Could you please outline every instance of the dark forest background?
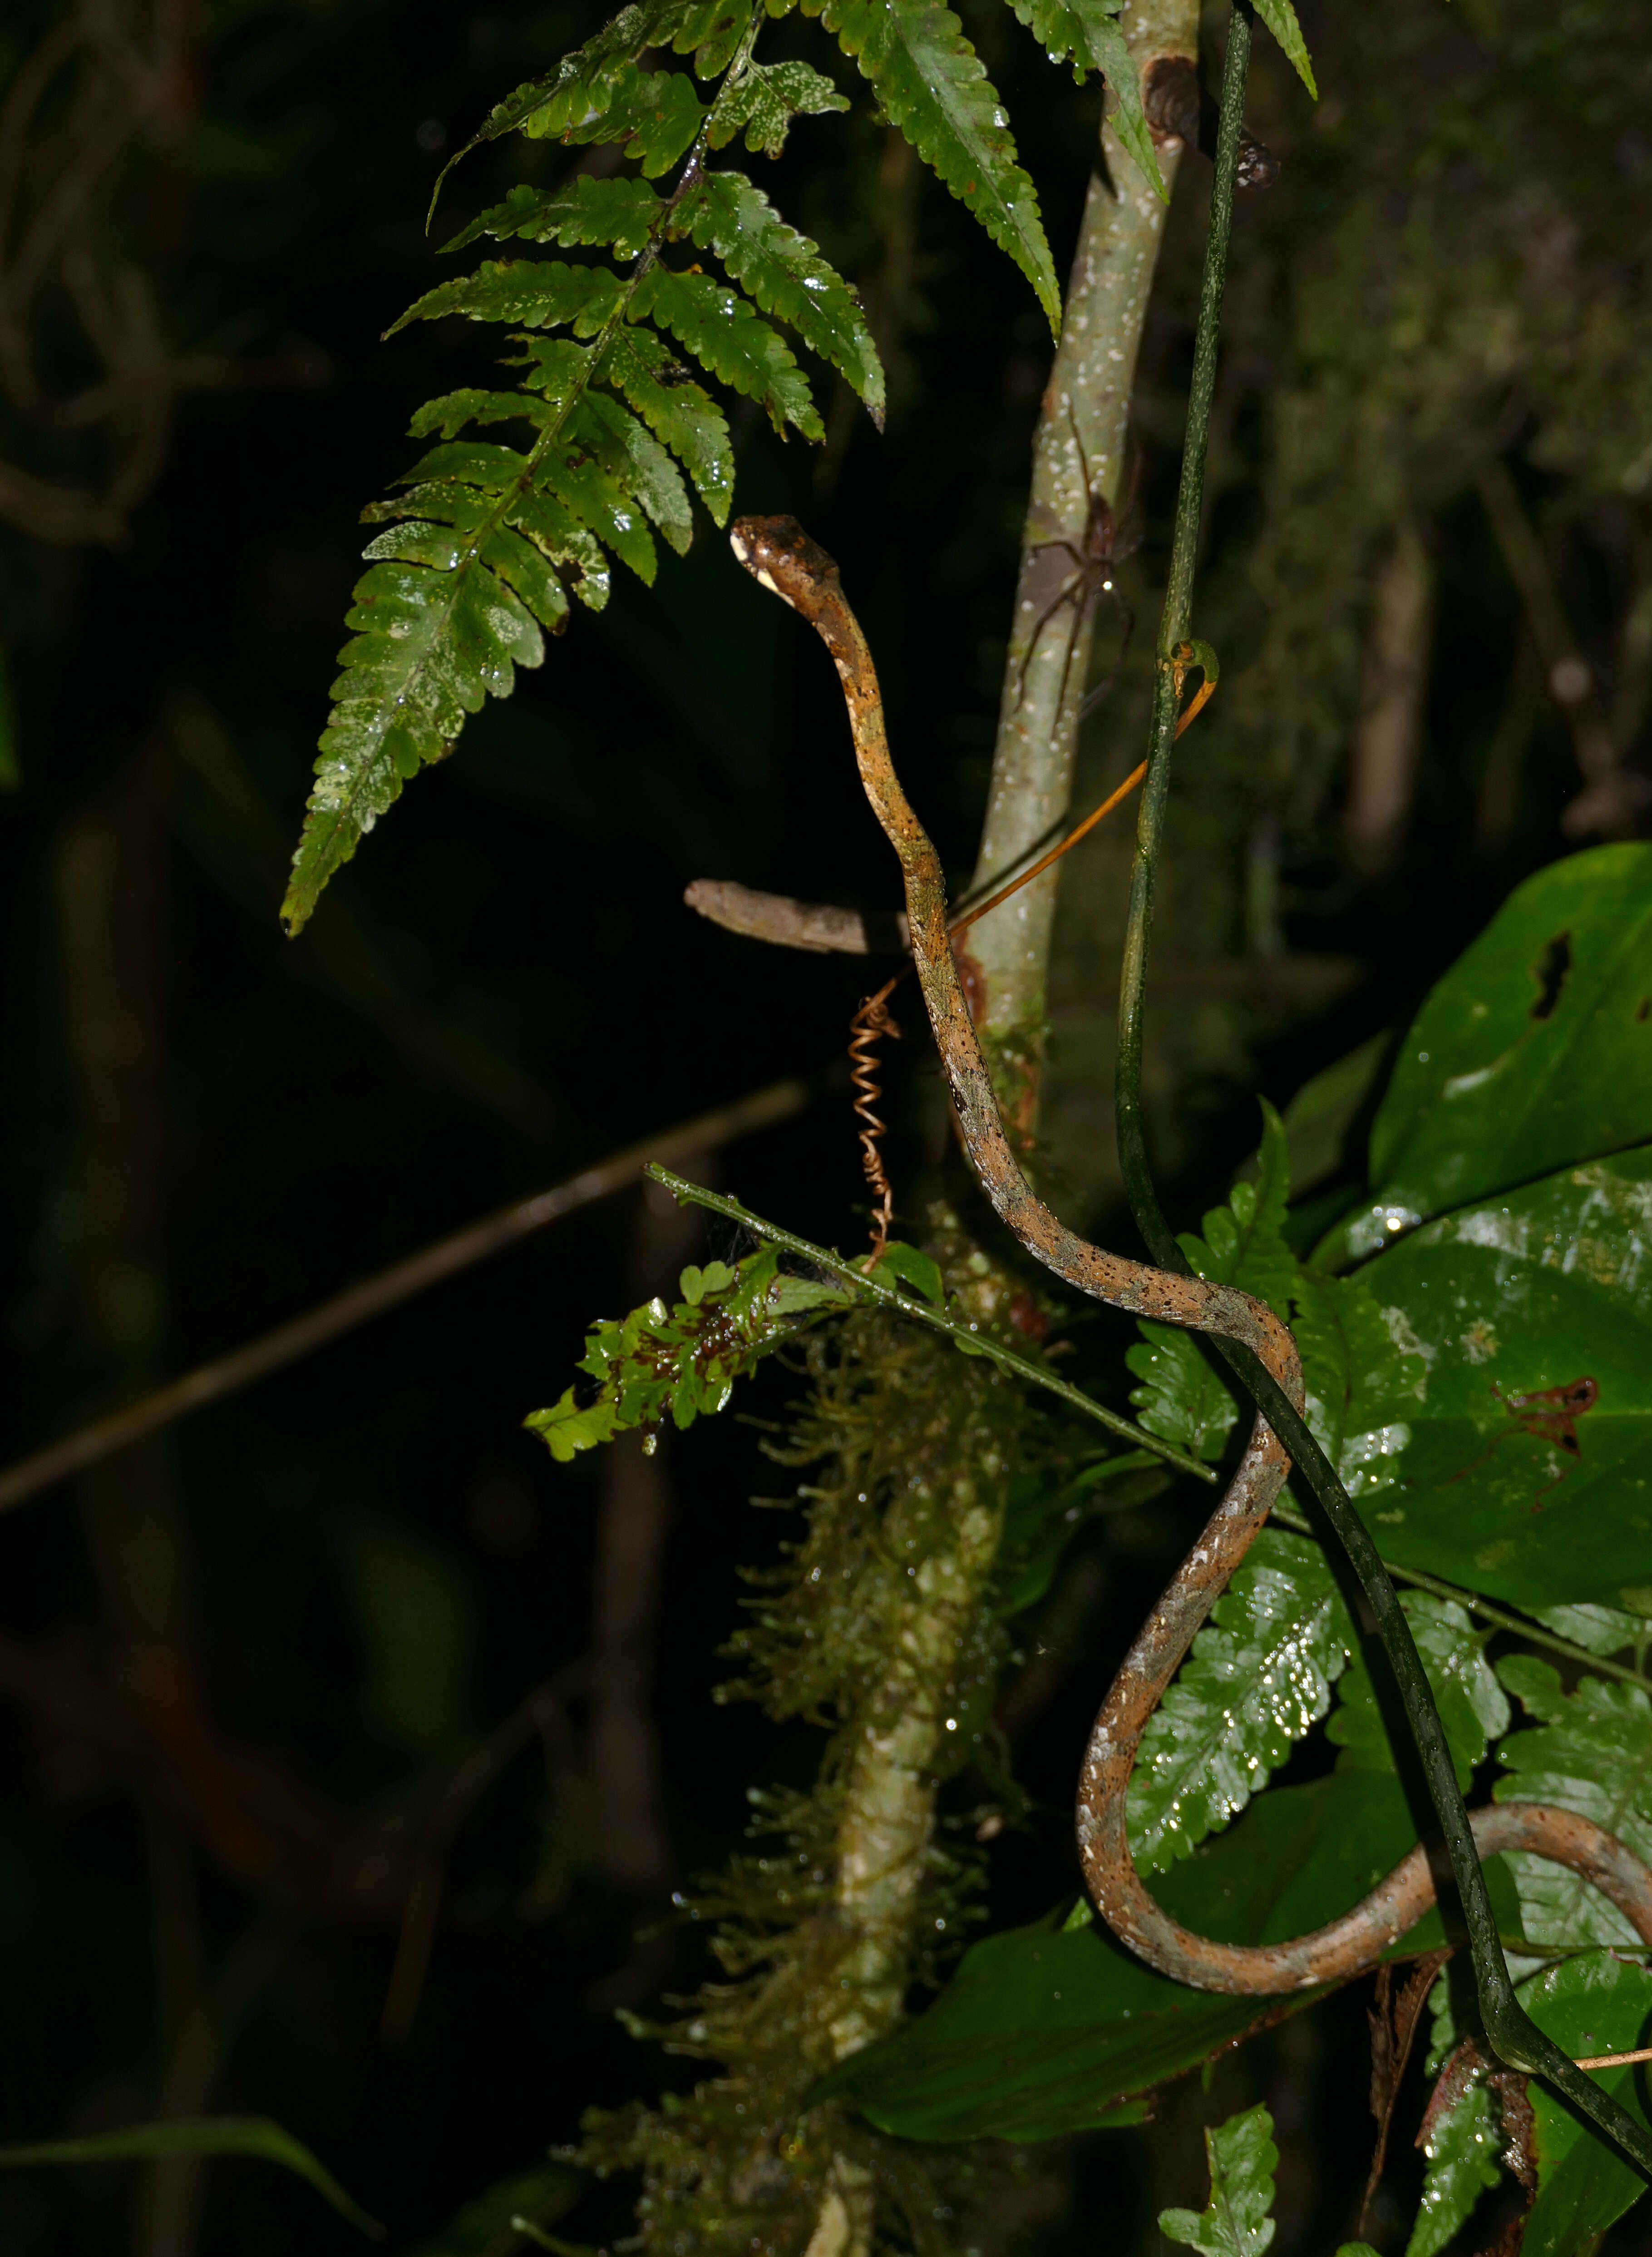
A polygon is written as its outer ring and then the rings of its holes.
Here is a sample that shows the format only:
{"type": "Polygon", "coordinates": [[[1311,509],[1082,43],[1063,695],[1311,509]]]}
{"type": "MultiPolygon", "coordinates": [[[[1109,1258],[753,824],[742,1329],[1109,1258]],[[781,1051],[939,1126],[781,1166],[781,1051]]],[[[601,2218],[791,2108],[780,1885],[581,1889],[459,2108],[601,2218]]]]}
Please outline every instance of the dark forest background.
{"type": "MultiPolygon", "coordinates": [[[[812,1100],[785,1125],[718,1152],[718,1180],[815,1238],[858,1238],[864,1197],[842,1067],[864,966],[765,950],[695,919],[682,888],[725,877],[809,898],[888,906],[895,875],[848,759],[837,687],[813,643],[743,576],[704,520],[652,593],[618,576],[507,704],[489,704],[451,761],[420,780],[289,944],[275,918],[363,537],[356,512],[406,466],[412,407],[434,393],[485,379],[485,339],[462,324],[378,334],[441,270],[422,230],[434,176],[487,109],[596,26],[591,7],[438,7],[431,0],[17,0],[0,32],[0,915],[4,916],[4,1455],[8,1462],[494,1206],[783,1074],[812,1100]]],[[[521,1429],[569,1378],[586,1324],[645,1297],[709,1242],[639,1192],[624,1192],[0,1523],[0,2140],[92,2132],[176,2113],[265,2112],[306,2140],[387,2223],[393,2247],[573,2136],[582,2110],[687,2080],[616,2019],[703,1971],[670,1893],[737,1842],[754,1780],[808,1779],[816,1741],[716,1703],[741,1564],[771,1558],[786,1526],[747,1500],[786,1484],[734,1419],[671,1442],[556,1468],[521,1429]]],[[[1408,0],[1355,23],[1303,11],[1324,99],[1311,112],[1276,53],[1259,54],[1252,122],[1282,159],[1278,186],[1243,201],[1214,461],[1200,627],[1222,648],[1223,694],[1188,744],[1172,836],[1152,1091],[1178,1220],[1222,1190],[1255,1139],[1254,1090],[1283,1103],[1318,1069],[1401,1023],[1514,881],[1590,838],[1632,833],[1648,796],[1638,768],[1652,651],[1652,420],[1642,284],[1652,115],[1626,11],[1408,0]]],[[[794,130],[776,195],[861,280],[893,378],[885,436],[840,396],[823,452],[736,420],[740,507],[793,510],[837,557],[879,660],[905,777],[950,866],[966,876],[984,801],[1048,329],[1021,279],[868,114],[794,130]]],[[[1181,1546],[1145,1513],[1098,1529],[1064,1590],[1016,1761],[1037,1808],[995,1850],[992,1919],[1030,1919],[1071,1889],[1065,1809],[1079,1740],[1121,1645],[1181,1546]]],[[[145,2257],[358,2245],[298,2182],[256,2165],[0,2174],[0,2246],[145,2257]]],[[[1074,863],[1058,948],[1051,1160],[1069,1208],[1127,1235],[1114,1204],[1103,1083],[1126,830],[1074,863]]],[[[1316,2246],[1316,2189],[1363,2172],[1359,2000],[1279,2036],[1234,2076],[1274,2106],[1284,2164],[1281,2252],[1316,2246]]],[[[1190,164],[1172,219],[1134,415],[1140,473],[1126,581],[1153,616],[1175,471],[1206,173],[1190,164]]],[[[1048,67],[1006,13],[962,10],[1006,99],[1060,265],[1075,236],[1100,93],[1048,67]]],[[[1081,2193],[1038,2230],[1055,2246],[1093,2246],[1099,2197],[1123,2244],[1162,2202],[1202,2200],[1196,2126],[1232,2092],[1179,2091],[1147,2133],[1102,2134],[1063,2167],[1081,2193]]],[[[891,1058],[898,1196],[917,1215],[948,1163],[921,1043],[891,1058]]],[[[1085,790],[1137,757],[1149,635],[1089,728],[1085,790]]],[[[563,152],[487,150],[461,170],[445,207],[457,221],[522,176],[552,177],[563,152]]],[[[1084,1335],[1085,1383],[1123,1399],[1112,1332],[1084,1335]]],[[[580,2213],[589,2236],[623,2232],[623,2190],[580,2213]]],[[[766,1376],[745,1408],[780,1416],[788,1382],[766,1376]]]]}

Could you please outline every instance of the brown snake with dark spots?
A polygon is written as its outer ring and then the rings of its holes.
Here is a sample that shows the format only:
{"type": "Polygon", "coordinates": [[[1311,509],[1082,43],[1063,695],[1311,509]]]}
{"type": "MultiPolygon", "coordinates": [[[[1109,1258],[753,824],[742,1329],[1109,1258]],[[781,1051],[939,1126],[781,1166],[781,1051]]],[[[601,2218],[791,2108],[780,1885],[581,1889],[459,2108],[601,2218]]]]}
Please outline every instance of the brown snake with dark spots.
{"type": "MultiPolygon", "coordinates": [[[[1234,1288],[1168,1272],[1104,1251],[1071,1234],[1035,1195],[1008,1143],[951,951],[940,860],[900,786],[890,757],[875,667],[833,562],[790,517],[739,520],[730,535],[739,562],[818,632],[833,658],[844,690],[860,776],[872,806],[901,863],[914,960],[968,1155],[996,1211],[1024,1247],[1056,1277],[1101,1302],[1142,1317],[1232,1339],[1253,1350],[1298,1409],[1303,1402],[1302,1370],[1291,1332],[1264,1305],[1234,1288]]],[[[1277,1996],[1317,1985],[1344,1982],[1371,1968],[1425,1913],[1437,1894],[1425,1850],[1419,1845],[1350,1913],[1317,1930],[1274,1946],[1220,1944],[1179,1926],[1151,1898],[1135,1871],[1126,1836],[1126,1791],[1142,1731],[1201,1626],[1266,1519],[1289,1469],[1289,1460],[1260,1416],[1243,1458],[1220,1503],[1124,1659],[1095,1723],[1082,1771],[1077,1807],[1078,1850],[1089,1892],[1100,1915],[1133,1952],[1163,1975],[1198,1989],[1237,1995],[1277,1996]]],[[[1571,1869],[1597,1887],[1652,1944],[1652,1871],[1623,1843],[1588,1819],[1550,1806],[1509,1801],[1470,1814],[1479,1854],[1524,1850],[1571,1869]]]]}

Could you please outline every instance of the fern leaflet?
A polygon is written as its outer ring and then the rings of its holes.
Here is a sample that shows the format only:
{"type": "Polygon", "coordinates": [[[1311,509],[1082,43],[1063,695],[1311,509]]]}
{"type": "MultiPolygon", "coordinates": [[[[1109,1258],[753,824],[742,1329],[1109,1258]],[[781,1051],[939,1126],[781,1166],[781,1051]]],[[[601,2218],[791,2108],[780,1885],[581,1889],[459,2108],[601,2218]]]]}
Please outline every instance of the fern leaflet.
{"type": "Polygon", "coordinates": [[[1273,2121],[1266,2106],[1260,2105],[1204,2133],[1211,2184],[1211,2201],[1203,2214],[1171,2208],[1160,2212],[1158,2225],[1162,2235],[1214,2257],[1262,2257],[1274,2239],[1276,2225],[1271,2216],[1279,2154],[1273,2140],[1273,2121]]]}
{"type": "Polygon", "coordinates": [[[955,15],[938,0],[804,0],[805,13],[820,8],[825,25],[872,83],[886,116],[1027,276],[1055,332],[1060,331],[1060,295],[1032,181],[1019,166],[1005,109],[955,15]]]}
{"type": "Polygon", "coordinates": [[[1090,67],[1101,73],[1118,101],[1114,128],[1151,187],[1167,203],[1168,197],[1142,106],[1139,71],[1119,24],[1123,0],[1011,0],[1016,15],[1033,32],[1054,62],[1074,60],[1076,78],[1082,81],[1090,67]]]}
{"type": "MultiPolygon", "coordinates": [[[[1652,1702],[1639,1687],[1586,1677],[1567,1695],[1551,1664],[1519,1654],[1502,1659],[1497,1673],[1537,1724],[1505,1738],[1498,1753],[1508,1773],[1493,1790],[1497,1801],[1539,1801],[1588,1816],[1645,1858],[1652,1857],[1652,1702]]],[[[1533,1942],[1564,1947],[1633,1943],[1639,1940],[1621,1914],[1578,1875],[1526,1852],[1508,1856],[1519,1891],[1525,1933],[1533,1942]]]]}
{"type": "Polygon", "coordinates": [[[1129,1836],[1139,1867],[1162,1871],[1235,1815],[1330,1706],[1331,1687],[1353,1652],[1353,1628],[1324,1559],[1315,1544],[1269,1529],[1259,1535],[1146,1730],[1128,1795],[1129,1836]]]}

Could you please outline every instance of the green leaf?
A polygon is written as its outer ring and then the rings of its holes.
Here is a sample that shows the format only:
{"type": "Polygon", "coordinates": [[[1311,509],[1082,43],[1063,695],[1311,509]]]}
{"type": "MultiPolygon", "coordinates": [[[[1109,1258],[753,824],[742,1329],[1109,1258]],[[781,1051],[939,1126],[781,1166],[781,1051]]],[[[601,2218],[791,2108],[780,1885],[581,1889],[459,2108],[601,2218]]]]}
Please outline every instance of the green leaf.
{"type": "Polygon", "coordinates": [[[1383,1464],[1394,1482],[1389,1496],[1373,1499],[1369,1522],[1386,1556],[1526,1607],[1575,1603],[1637,1605],[1623,1594],[1652,1582],[1652,1270],[1642,1253],[1652,1228],[1652,1147],[1569,1169],[1490,1202],[1463,1210],[1410,1234],[1363,1272],[1394,1338],[1426,1363],[1425,1391],[1402,1408],[1383,1464]],[[1565,1424],[1564,1390],[1587,1378],[1597,1398],[1565,1424]]]}
{"type": "MultiPolygon", "coordinates": [[[[1491,1631],[1479,1629],[1458,1603],[1410,1590],[1401,1600],[1436,1698],[1460,1788],[1466,1790],[1491,1739],[1507,1729],[1511,1713],[1497,1677],[1484,1654],[1491,1631]]],[[[1391,1771],[1395,1767],[1393,1752],[1364,1659],[1357,1658],[1342,1679],[1338,1706],[1328,1728],[1328,1737],[1344,1750],[1338,1767],[1391,1771]]]]}
{"type": "Polygon", "coordinates": [[[1282,1125],[1287,1143],[1293,1197],[1300,1197],[1340,1171],[1348,1137],[1385,1067],[1392,1039],[1387,1030],[1373,1036],[1314,1076],[1301,1087],[1283,1113],[1282,1125]]]}
{"type": "Polygon", "coordinates": [[[882,428],[885,397],[884,375],[873,340],[853,292],[819,252],[817,245],[787,225],[759,190],[738,173],[708,173],[674,222],[673,234],[686,232],[702,248],[710,248],[761,309],[789,323],[809,347],[832,364],[864,400],[875,423],[882,428]]]}
{"type": "Polygon", "coordinates": [[[851,106],[828,78],[800,60],[771,65],[749,65],[745,73],[726,89],[717,103],[707,138],[712,148],[723,148],[744,128],[747,151],[775,159],[781,155],[793,117],[848,110],[851,106]]]}
{"type": "MultiPolygon", "coordinates": [[[[1502,1659],[1497,1674],[1538,1726],[1511,1734],[1498,1750],[1507,1775],[1496,1781],[1494,1800],[1543,1802],[1587,1816],[1645,1858],[1652,1859],[1652,1702],[1638,1687],[1585,1676],[1569,1696],[1551,1664],[1524,1654],[1502,1659]]],[[[1521,1893],[1523,1933],[1535,1942],[1557,1946],[1635,1943],[1640,1939],[1624,1916],[1578,1874],[1523,1852],[1508,1859],[1521,1893]]]]}
{"type": "Polygon", "coordinates": [[[819,442],[825,435],[803,375],[781,339],[739,293],[698,274],[679,274],[658,265],[637,286],[629,312],[632,319],[650,318],[671,333],[717,378],[764,407],[778,433],[789,421],[807,438],[819,442]]]}
{"type": "Polygon", "coordinates": [[[1374,1194],[1316,1251],[1317,1263],[1361,1258],[1430,1217],[1571,1165],[1652,1140],[1652,844],[1603,845],[1547,867],[1515,890],[1489,926],[1432,990],[1402,1044],[1372,1132],[1369,1174],[1374,1194]]]}
{"type": "Polygon", "coordinates": [[[1162,2210],[1158,2218],[1159,2231],[1168,2238],[1217,2257],[1261,2257],[1273,2242],[1276,2226],[1271,2217],[1279,2153],[1273,2141],[1273,2122],[1266,2105],[1260,2105],[1204,2133],[1211,2197],[1203,2214],[1178,2209],[1162,2210]]]}
{"type": "Polygon", "coordinates": [[[582,1407],[571,1385],[554,1405],[530,1415],[523,1423],[541,1436],[560,1463],[632,1428],[653,1433],[669,1418],[679,1429],[725,1408],[735,1382],[775,1347],[795,1335],[799,1318],[824,1307],[843,1307],[851,1298],[845,1291],[809,1280],[780,1279],[774,1249],[764,1249],[732,1268],[719,1263],[683,1271],[684,1299],[670,1311],[658,1297],[620,1320],[601,1321],[589,1335],[579,1368],[599,1383],[594,1397],[582,1407]]]}
{"type": "Polygon", "coordinates": [[[592,336],[603,328],[622,301],[626,286],[621,278],[604,266],[573,266],[561,261],[486,261],[475,273],[438,285],[408,308],[385,334],[391,336],[413,322],[457,315],[471,320],[512,323],[539,329],[570,324],[576,336],[592,336]]]}
{"type": "Polygon", "coordinates": [[[675,364],[661,341],[647,331],[625,325],[617,332],[603,364],[602,378],[618,391],[683,463],[717,526],[725,524],[731,501],[735,468],[726,420],[707,393],[675,364]]]}
{"type": "Polygon", "coordinates": [[[357,633],[342,654],[344,670],[338,679],[282,915],[290,933],[302,928],[328,878],[352,856],[360,838],[399,797],[404,782],[423,763],[441,759],[486,695],[509,696],[517,666],[536,667],[544,657],[541,633],[529,611],[473,548],[449,570],[399,562],[376,562],[358,584],[347,622],[357,633]]]}
{"type": "Polygon", "coordinates": [[[1584,1604],[1530,1609],[1536,1621],[1599,1657],[1611,1657],[1630,1647],[1645,1645],[1652,1631],[1652,1623],[1643,1615],[1604,1606],[1584,1604]]]}
{"type": "MultiPolygon", "coordinates": [[[[1645,2182],[1590,2129],[1534,2081],[1527,2087],[1534,2114],[1539,2193],[1526,2224],[1521,2257],[1576,2257],[1646,2193],[1645,2182]]],[[[1652,2024],[1652,1971],[1600,1949],[1565,1960],[1522,1985],[1521,2000],[1540,2027],[1573,2058],[1635,2049],[1647,2044],[1652,2024]]],[[[1589,2074],[1642,2123],[1647,2123],[1643,2069],[1623,2067],[1589,2074]]]]}
{"type": "Polygon", "coordinates": [[[1402,1421],[1423,1394],[1427,1370],[1422,1358],[1401,1349],[1377,1304],[1371,1279],[1362,1274],[1351,1278],[1335,1278],[1298,1267],[1292,1298],[1294,1332],[1303,1363],[1307,1422],[1357,1498],[1394,1485],[1393,1461],[1409,1432],[1402,1421]]]}
{"type": "MultiPolygon", "coordinates": [[[[946,2141],[982,2136],[1033,2141],[1097,2126],[1122,2104],[1229,2048],[1253,2025],[1312,2003],[1318,1992],[1268,2003],[1195,1991],[1152,1972],[1096,1921],[1060,1932],[1060,1915],[971,1946],[937,2001],[891,2039],[864,2049],[835,2069],[809,2098],[839,2098],[895,2137],[946,2141]]],[[[1197,1933],[1241,1943],[1293,1937],[1347,1911],[1403,1857],[1417,1838],[1401,1786],[1393,1776],[1344,1772],[1301,1787],[1276,1788],[1255,1800],[1235,1824],[1155,1883],[1154,1893],[1174,1917],[1197,1933]]],[[[1388,1956],[1433,1949],[1444,1938],[1437,1912],[1431,1912],[1388,1956]]],[[[1513,1887],[1497,1857],[1486,1866],[1500,1921],[1516,1921],[1513,1887]]]]}
{"type": "Polygon", "coordinates": [[[1090,68],[1101,72],[1117,97],[1116,131],[1149,185],[1164,202],[1169,200],[1142,107],[1139,71],[1119,21],[1123,0],[1011,0],[1017,16],[1045,48],[1053,62],[1074,60],[1076,79],[1082,81],[1090,68]]]}
{"type": "Polygon", "coordinates": [[[1352,1625],[1318,1546],[1305,1539],[1264,1529],[1254,1543],[1147,1727],[1128,1794],[1130,1844],[1140,1871],[1163,1871],[1238,1813],[1330,1707],[1331,1688],[1354,1650],[1352,1625]]]}
{"type": "Polygon", "coordinates": [[[1424,2183],[1417,2216],[1404,2257],[1436,2257],[1463,2227],[1485,2190],[1500,2180],[1500,2132],[1493,2095],[1486,2083],[1485,2066],[1476,2059],[1457,2070],[1449,2066],[1444,2075],[1454,2081],[1430,2122],[1422,2142],[1425,2157],[1424,2183]]]}
{"type": "Polygon", "coordinates": [[[822,21],[874,87],[884,112],[1027,276],[1055,334],[1060,331],[1060,294],[1031,180],[1020,169],[1006,114],[956,16],[937,0],[825,0],[822,21]]]}
{"type": "MultiPolygon", "coordinates": [[[[434,433],[450,440],[469,424],[491,424],[519,419],[541,427],[547,413],[543,402],[516,392],[507,393],[464,387],[422,405],[410,420],[409,433],[413,437],[426,437],[434,433]]],[[[402,513],[398,505],[375,505],[379,515],[402,513]]],[[[364,511],[364,520],[370,520],[373,511],[364,511]]]]}
{"type": "Polygon", "coordinates": [[[596,538],[550,495],[525,491],[508,500],[504,513],[508,525],[519,530],[547,559],[577,568],[573,591],[591,611],[602,610],[610,594],[610,576],[605,555],[596,538]]]}
{"type": "Polygon", "coordinates": [[[374,2239],[383,2239],[385,2229],[354,2202],[310,2150],[272,2119],[251,2116],[174,2119],[112,2133],[49,2141],[0,2146],[0,2168],[146,2161],[174,2156],[243,2156],[274,2162],[304,2178],[342,2215],[374,2239]]]}
{"type": "MultiPolygon", "coordinates": [[[[625,142],[624,156],[639,164],[646,178],[658,177],[677,164],[692,145],[708,115],[687,74],[678,72],[643,73],[629,64],[605,87],[606,99],[601,110],[562,129],[554,137],[571,145],[625,142]]],[[[530,138],[539,138],[537,121],[530,121],[521,129],[530,138]]]]}
{"type": "Polygon", "coordinates": [[[1158,1461],[1144,1451],[1126,1451],[1088,1467],[1072,1481],[1060,1485],[1045,1474],[1026,1473],[1013,1477],[1007,1491],[1004,1525],[994,1567],[995,1610],[1000,1617],[1010,1617],[1035,1604],[1048,1592],[1066,1548],[1080,1529],[1100,1512],[1123,1510],[1151,1501],[1168,1487],[1168,1478],[1158,1461]]]}
{"type": "Polygon", "coordinates": [[[946,1298],[943,1278],[938,1264],[920,1249],[903,1242],[890,1240],[871,1273],[886,1283],[902,1282],[911,1286],[935,1308],[944,1309],[946,1298]]]}
{"type": "Polygon", "coordinates": [[[1257,15],[1274,38],[1313,98],[1317,100],[1317,89],[1303,36],[1291,0],[1255,0],[1257,15]]]}
{"type": "Polygon", "coordinates": [[[621,259],[634,259],[644,250],[667,207],[664,199],[644,180],[624,178],[597,179],[582,173],[560,187],[547,191],[520,185],[512,187],[502,202],[486,209],[442,246],[444,253],[455,252],[484,235],[498,239],[515,237],[533,243],[555,242],[565,248],[597,244],[611,245],[621,259]]]}

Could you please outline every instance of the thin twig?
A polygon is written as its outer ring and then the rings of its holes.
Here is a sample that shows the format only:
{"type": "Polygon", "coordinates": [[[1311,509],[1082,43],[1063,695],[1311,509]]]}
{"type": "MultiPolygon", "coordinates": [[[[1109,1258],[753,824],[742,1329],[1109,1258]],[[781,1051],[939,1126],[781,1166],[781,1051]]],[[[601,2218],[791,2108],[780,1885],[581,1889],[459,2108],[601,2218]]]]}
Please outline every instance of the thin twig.
{"type": "Polygon", "coordinates": [[[761,1219],[733,1199],[675,1176],[654,1164],[646,1172],[679,1198],[703,1206],[745,1227],[757,1237],[839,1278],[864,1299],[878,1302],[952,1339],[966,1353],[982,1355],[1018,1377],[1054,1394],[1141,1449],[1210,1485],[1218,1480],[1212,1469],[1100,1404],[1048,1370],[974,1329],[872,1277],[857,1263],[761,1219]]]}
{"type": "Polygon", "coordinates": [[[1577,2058],[1575,2064],[1578,2068],[1588,2070],[1603,2069],[1652,2062],[1652,2048],[1595,2056],[1577,2058]]]}
{"type": "Polygon", "coordinates": [[[0,1475],[0,1511],[7,1510],[193,1411],[227,1396],[310,1354],[335,1338],[623,1186],[655,1157],[681,1158],[777,1123],[801,1111],[808,1098],[805,1084],[789,1079],[635,1143],[564,1182],[489,1215],[120,1411],[15,1464],[0,1475]]]}

